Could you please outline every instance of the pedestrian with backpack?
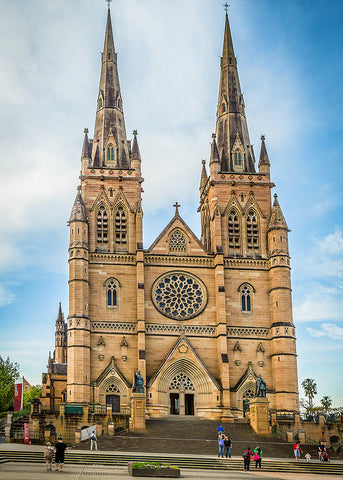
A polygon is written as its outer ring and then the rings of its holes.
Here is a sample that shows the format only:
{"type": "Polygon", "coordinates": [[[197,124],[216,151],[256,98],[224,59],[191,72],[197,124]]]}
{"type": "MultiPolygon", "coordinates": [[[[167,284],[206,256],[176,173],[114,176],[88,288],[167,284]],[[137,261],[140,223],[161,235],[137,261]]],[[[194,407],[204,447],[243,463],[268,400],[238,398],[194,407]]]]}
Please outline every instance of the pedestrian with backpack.
{"type": "Polygon", "coordinates": [[[250,469],[250,460],[253,455],[252,450],[251,452],[250,447],[247,448],[247,449],[243,451],[242,455],[244,462],[244,471],[249,471],[250,469]]]}
{"type": "Polygon", "coordinates": [[[91,441],[90,448],[91,452],[93,450],[93,446],[96,451],[98,450],[97,445],[97,438],[95,432],[96,431],[93,431],[91,437],[90,436],[91,441]]]}

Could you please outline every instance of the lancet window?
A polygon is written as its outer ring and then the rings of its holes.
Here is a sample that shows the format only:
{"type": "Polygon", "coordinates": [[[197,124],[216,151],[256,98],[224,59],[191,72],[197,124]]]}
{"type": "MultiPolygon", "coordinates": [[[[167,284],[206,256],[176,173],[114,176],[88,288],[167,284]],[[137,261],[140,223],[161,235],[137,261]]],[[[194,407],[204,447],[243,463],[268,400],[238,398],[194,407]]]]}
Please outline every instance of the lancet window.
{"type": "Polygon", "coordinates": [[[259,234],[258,219],[256,213],[252,210],[248,212],[246,227],[247,225],[247,248],[250,250],[255,250],[259,248],[259,234]]]}
{"type": "Polygon", "coordinates": [[[250,286],[245,284],[240,288],[241,298],[242,312],[251,312],[251,288],[250,286]]]}
{"type": "Polygon", "coordinates": [[[117,304],[117,286],[113,279],[107,283],[107,305],[110,306],[116,306],[117,304]]]}
{"type": "Polygon", "coordinates": [[[110,144],[107,149],[107,161],[113,163],[114,163],[114,148],[112,144],[110,144]]]}
{"type": "Polygon", "coordinates": [[[108,217],[106,209],[104,206],[100,206],[100,207],[97,214],[97,242],[103,244],[107,244],[108,242],[108,217]]]}
{"type": "Polygon", "coordinates": [[[229,250],[231,251],[235,251],[240,249],[240,224],[238,216],[236,211],[235,210],[231,210],[229,214],[228,221],[228,230],[229,250]]]}
{"type": "Polygon", "coordinates": [[[127,215],[125,209],[121,206],[119,206],[116,212],[115,217],[115,242],[117,246],[126,246],[127,244],[127,215]]]}
{"type": "Polygon", "coordinates": [[[184,235],[179,229],[173,231],[169,238],[169,249],[171,253],[186,253],[187,249],[187,243],[186,239],[184,235]]]}
{"type": "Polygon", "coordinates": [[[242,164],[242,155],[240,151],[238,150],[236,150],[234,154],[234,160],[235,166],[241,166],[242,164]]]}

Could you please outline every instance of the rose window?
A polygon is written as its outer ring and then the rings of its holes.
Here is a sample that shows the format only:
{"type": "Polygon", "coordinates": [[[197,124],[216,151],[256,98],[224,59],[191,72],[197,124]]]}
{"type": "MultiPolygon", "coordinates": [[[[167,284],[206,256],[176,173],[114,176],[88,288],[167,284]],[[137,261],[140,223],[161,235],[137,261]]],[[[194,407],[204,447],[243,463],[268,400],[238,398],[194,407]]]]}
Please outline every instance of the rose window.
{"type": "Polygon", "coordinates": [[[182,373],[174,377],[169,387],[169,390],[178,390],[183,387],[186,390],[194,391],[195,389],[193,384],[191,380],[184,374],[182,373]]]}
{"type": "Polygon", "coordinates": [[[152,290],[152,299],[155,306],[163,315],[179,320],[183,320],[191,318],[199,314],[205,308],[207,299],[206,288],[200,279],[192,275],[181,272],[173,272],[161,276],[154,284],[152,290]]]}

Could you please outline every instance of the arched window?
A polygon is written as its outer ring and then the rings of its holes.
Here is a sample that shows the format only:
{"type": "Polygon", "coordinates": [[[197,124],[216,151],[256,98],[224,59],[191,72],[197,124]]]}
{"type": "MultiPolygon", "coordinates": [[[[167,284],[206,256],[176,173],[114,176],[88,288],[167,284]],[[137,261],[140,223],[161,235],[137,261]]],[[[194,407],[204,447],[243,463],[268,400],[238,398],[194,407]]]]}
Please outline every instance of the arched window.
{"type": "Polygon", "coordinates": [[[107,160],[108,162],[112,162],[113,164],[114,160],[114,148],[112,144],[110,144],[107,149],[107,160]]]}
{"type": "Polygon", "coordinates": [[[229,249],[232,251],[239,250],[240,248],[240,226],[238,216],[235,210],[231,210],[229,214],[228,221],[228,231],[229,249]]]}
{"type": "Polygon", "coordinates": [[[102,244],[107,243],[108,243],[108,217],[106,209],[104,206],[100,206],[97,216],[97,242],[102,244]]]}
{"type": "Polygon", "coordinates": [[[173,231],[169,238],[169,248],[170,252],[179,253],[186,253],[187,249],[187,243],[186,239],[184,235],[179,229],[173,231]]]}
{"type": "Polygon", "coordinates": [[[103,101],[102,97],[99,97],[98,102],[98,107],[99,109],[103,107],[103,101]]]}
{"type": "Polygon", "coordinates": [[[247,247],[250,251],[253,250],[257,250],[259,247],[259,241],[258,222],[258,218],[256,214],[252,209],[248,214],[247,219],[247,247]]]}
{"type": "Polygon", "coordinates": [[[240,288],[241,298],[242,312],[251,312],[251,290],[250,286],[245,284],[240,288]]]}
{"type": "Polygon", "coordinates": [[[110,306],[116,306],[117,304],[117,286],[114,280],[112,280],[108,282],[107,287],[107,305],[110,306]]]}
{"type": "Polygon", "coordinates": [[[222,113],[225,113],[226,111],[226,106],[223,102],[222,107],[222,113]]]}
{"type": "Polygon", "coordinates": [[[115,219],[115,242],[117,246],[126,246],[127,244],[127,216],[125,211],[123,207],[119,206],[116,212],[115,219]]]}

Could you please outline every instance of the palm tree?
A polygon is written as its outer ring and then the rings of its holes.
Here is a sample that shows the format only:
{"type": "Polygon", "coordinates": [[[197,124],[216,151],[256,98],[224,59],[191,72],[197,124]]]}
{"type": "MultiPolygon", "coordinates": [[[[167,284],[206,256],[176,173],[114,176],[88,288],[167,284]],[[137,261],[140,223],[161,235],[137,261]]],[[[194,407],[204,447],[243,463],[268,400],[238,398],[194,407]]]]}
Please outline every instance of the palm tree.
{"type": "Polygon", "coordinates": [[[323,396],[323,397],[320,401],[321,404],[325,412],[326,412],[331,408],[332,404],[332,400],[330,396],[323,396]]]}
{"type": "Polygon", "coordinates": [[[317,385],[314,379],[307,378],[301,384],[304,390],[305,396],[309,397],[308,398],[308,400],[309,410],[313,409],[313,399],[315,394],[317,394],[317,385]]]}

